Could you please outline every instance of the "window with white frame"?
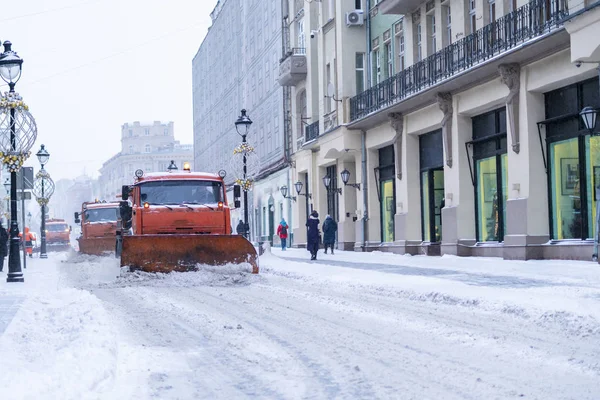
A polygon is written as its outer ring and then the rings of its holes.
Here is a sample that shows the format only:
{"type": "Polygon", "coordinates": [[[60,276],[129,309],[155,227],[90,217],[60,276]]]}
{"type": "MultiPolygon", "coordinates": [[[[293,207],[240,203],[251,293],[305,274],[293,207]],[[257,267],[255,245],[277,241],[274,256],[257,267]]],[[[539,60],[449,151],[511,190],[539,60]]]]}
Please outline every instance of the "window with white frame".
{"type": "Polygon", "coordinates": [[[356,94],[362,93],[365,89],[365,70],[364,66],[365,62],[365,53],[356,53],[355,63],[356,79],[356,94]]]}
{"type": "Polygon", "coordinates": [[[300,48],[305,48],[305,38],[304,19],[300,19],[297,23],[297,47],[300,48]]]}
{"type": "MultiPolygon", "coordinates": [[[[328,63],[326,66],[326,83],[325,92],[328,96],[327,90],[328,92],[328,87],[331,82],[331,65],[328,63]]],[[[325,114],[329,114],[332,110],[331,103],[331,98],[327,97],[326,96],[325,105],[325,114]]]]}
{"type": "Polygon", "coordinates": [[[393,76],[393,50],[391,41],[385,44],[385,51],[387,59],[386,68],[386,78],[393,76]]]}
{"type": "Polygon", "coordinates": [[[128,134],[129,137],[132,137],[133,135],[133,130],[131,129],[129,129],[128,134]]]}
{"type": "Polygon", "coordinates": [[[469,21],[470,33],[474,33],[476,30],[476,0],[469,0],[469,21]]]}
{"type": "Polygon", "coordinates": [[[133,145],[129,145],[129,146],[128,150],[130,154],[134,153],[134,147],[133,145]]]}
{"type": "Polygon", "coordinates": [[[496,7],[495,0],[488,0],[488,21],[486,22],[490,23],[494,22],[496,19],[496,7]]]}
{"type": "Polygon", "coordinates": [[[451,8],[452,7],[449,6],[445,7],[446,17],[446,34],[447,36],[445,45],[450,45],[452,42],[452,27],[451,29],[452,23],[451,12],[451,8]]]}
{"type": "Polygon", "coordinates": [[[395,25],[396,48],[398,53],[398,63],[396,69],[397,73],[405,69],[405,40],[403,26],[403,21],[401,21],[395,25]]]}
{"type": "Polygon", "coordinates": [[[430,55],[434,54],[437,50],[436,39],[436,22],[435,15],[432,15],[429,17],[430,21],[430,44],[429,55],[430,55]]]}
{"type": "Polygon", "coordinates": [[[355,0],[355,9],[357,10],[361,10],[362,8],[362,0],[355,0]]]}
{"type": "Polygon", "coordinates": [[[381,81],[381,64],[380,55],[380,51],[378,48],[372,51],[372,70],[374,71],[375,79],[375,84],[379,84],[381,81]]]}
{"type": "Polygon", "coordinates": [[[145,136],[149,136],[150,132],[149,128],[145,128],[144,131],[145,136]]]}
{"type": "Polygon", "coordinates": [[[150,153],[151,151],[151,146],[150,144],[146,144],[145,147],[145,151],[146,153],[150,153]]]}
{"type": "Polygon", "coordinates": [[[164,130],[164,136],[169,136],[169,131],[166,127],[164,130]]]}
{"type": "Polygon", "coordinates": [[[417,26],[417,61],[421,61],[422,59],[422,30],[421,23],[418,23],[417,26]]]}

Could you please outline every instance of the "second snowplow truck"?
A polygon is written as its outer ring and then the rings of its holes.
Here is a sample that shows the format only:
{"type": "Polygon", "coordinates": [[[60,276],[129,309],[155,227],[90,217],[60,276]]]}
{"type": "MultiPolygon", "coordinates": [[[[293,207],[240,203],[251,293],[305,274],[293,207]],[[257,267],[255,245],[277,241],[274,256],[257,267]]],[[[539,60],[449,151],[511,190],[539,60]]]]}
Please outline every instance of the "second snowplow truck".
{"type": "Polygon", "coordinates": [[[258,273],[258,258],[254,246],[242,235],[232,235],[230,215],[223,178],[216,174],[190,172],[187,162],[182,171],[171,167],[169,172],[144,174],[142,170],[137,170],[134,185],[122,187],[122,199],[120,203],[121,227],[117,229],[116,254],[121,257],[121,265],[149,272],[163,272],[195,270],[203,265],[218,265],[248,263],[252,266],[252,273],[258,273]]]}
{"type": "Polygon", "coordinates": [[[101,255],[106,252],[113,252],[115,248],[115,235],[119,213],[119,202],[93,201],[95,202],[83,202],[81,212],[74,212],[75,223],[81,224],[81,236],[77,239],[79,246],[79,251],[84,254],[97,255],[101,255]]]}

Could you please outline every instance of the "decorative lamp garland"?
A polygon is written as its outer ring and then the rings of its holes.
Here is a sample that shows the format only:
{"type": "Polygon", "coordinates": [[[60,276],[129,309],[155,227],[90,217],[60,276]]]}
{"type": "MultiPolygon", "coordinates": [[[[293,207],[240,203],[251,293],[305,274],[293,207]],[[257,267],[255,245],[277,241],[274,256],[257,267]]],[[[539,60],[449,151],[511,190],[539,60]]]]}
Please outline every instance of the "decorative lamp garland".
{"type": "Polygon", "coordinates": [[[6,165],[10,172],[18,172],[26,160],[30,157],[31,153],[30,151],[23,153],[15,153],[11,152],[9,153],[5,153],[0,151],[0,158],[2,161],[2,163],[6,165]]]}
{"type": "Polygon", "coordinates": [[[0,108],[15,109],[29,111],[29,106],[24,102],[22,98],[18,93],[14,92],[13,93],[9,92],[5,92],[0,98],[0,108]]]}
{"type": "Polygon", "coordinates": [[[252,179],[245,179],[247,180],[241,179],[236,179],[235,182],[237,185],[241,186],[241,189],[247,192],[248,191],[250,191],[252,187],[253,181],[252,179]]]}
{"type": "Polygon", "coordinates": [[[235,148],[233,152],[233,154],[246,153],[246,154],[254,152],[254,147],[253,147],[249,144],[246,142],[247,143],[242,143],[235,148]]]}

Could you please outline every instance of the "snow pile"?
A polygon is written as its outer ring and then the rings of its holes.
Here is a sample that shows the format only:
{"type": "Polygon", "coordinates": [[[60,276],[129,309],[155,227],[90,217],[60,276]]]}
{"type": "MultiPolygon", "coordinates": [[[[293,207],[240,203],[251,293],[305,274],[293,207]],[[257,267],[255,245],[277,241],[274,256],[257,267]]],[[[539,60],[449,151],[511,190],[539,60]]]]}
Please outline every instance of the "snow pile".
{"type": "Polygon", "coordinates": [[[198,265],[196,271],[169,273],[151,273],[140,271],[129,272],[127,268],[122,268],[120,276],[114,282],[98,285],[99,288],[138,286],[169,287],[219,286],[223,287],[228,286],[240,286],[247,285],[256,280],[260,280],[260,277],[252,274],[252,267],[249,263],[231,264],[221,265],[223,266],[207,265],[198,265]]]}
{"type": "Polygon", "coordinates": [[[56,292],[30,296],[23,303],[17,316],[0,338],[1,369],[0,378],[0,399],[32,398],[84,399],[91,390],[97,393],[107,389],[113,380],[116,367],[117,348],[114,331],[108,322],[108,315],[98,299],[87,292],[74,289],[62,289],[56,292]]]}

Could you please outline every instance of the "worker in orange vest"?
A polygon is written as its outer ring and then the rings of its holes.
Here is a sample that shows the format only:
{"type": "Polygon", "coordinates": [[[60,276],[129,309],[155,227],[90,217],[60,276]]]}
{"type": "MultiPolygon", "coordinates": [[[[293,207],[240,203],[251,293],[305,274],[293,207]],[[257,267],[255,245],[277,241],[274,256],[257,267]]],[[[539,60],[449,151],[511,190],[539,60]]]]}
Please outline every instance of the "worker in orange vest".
{"type": "MultiPolygon", "coordinates": [[[[26,227],[25,230],[25,245],[26,253],[30,256],[28,257],[32,258],[33,248],[33,241],[35,240],[35,236],[30,231],[28,227],[26,227]]],[[[19,237],[23,240],[23,236],[22,233],[19,233],[19,237]]]]}

